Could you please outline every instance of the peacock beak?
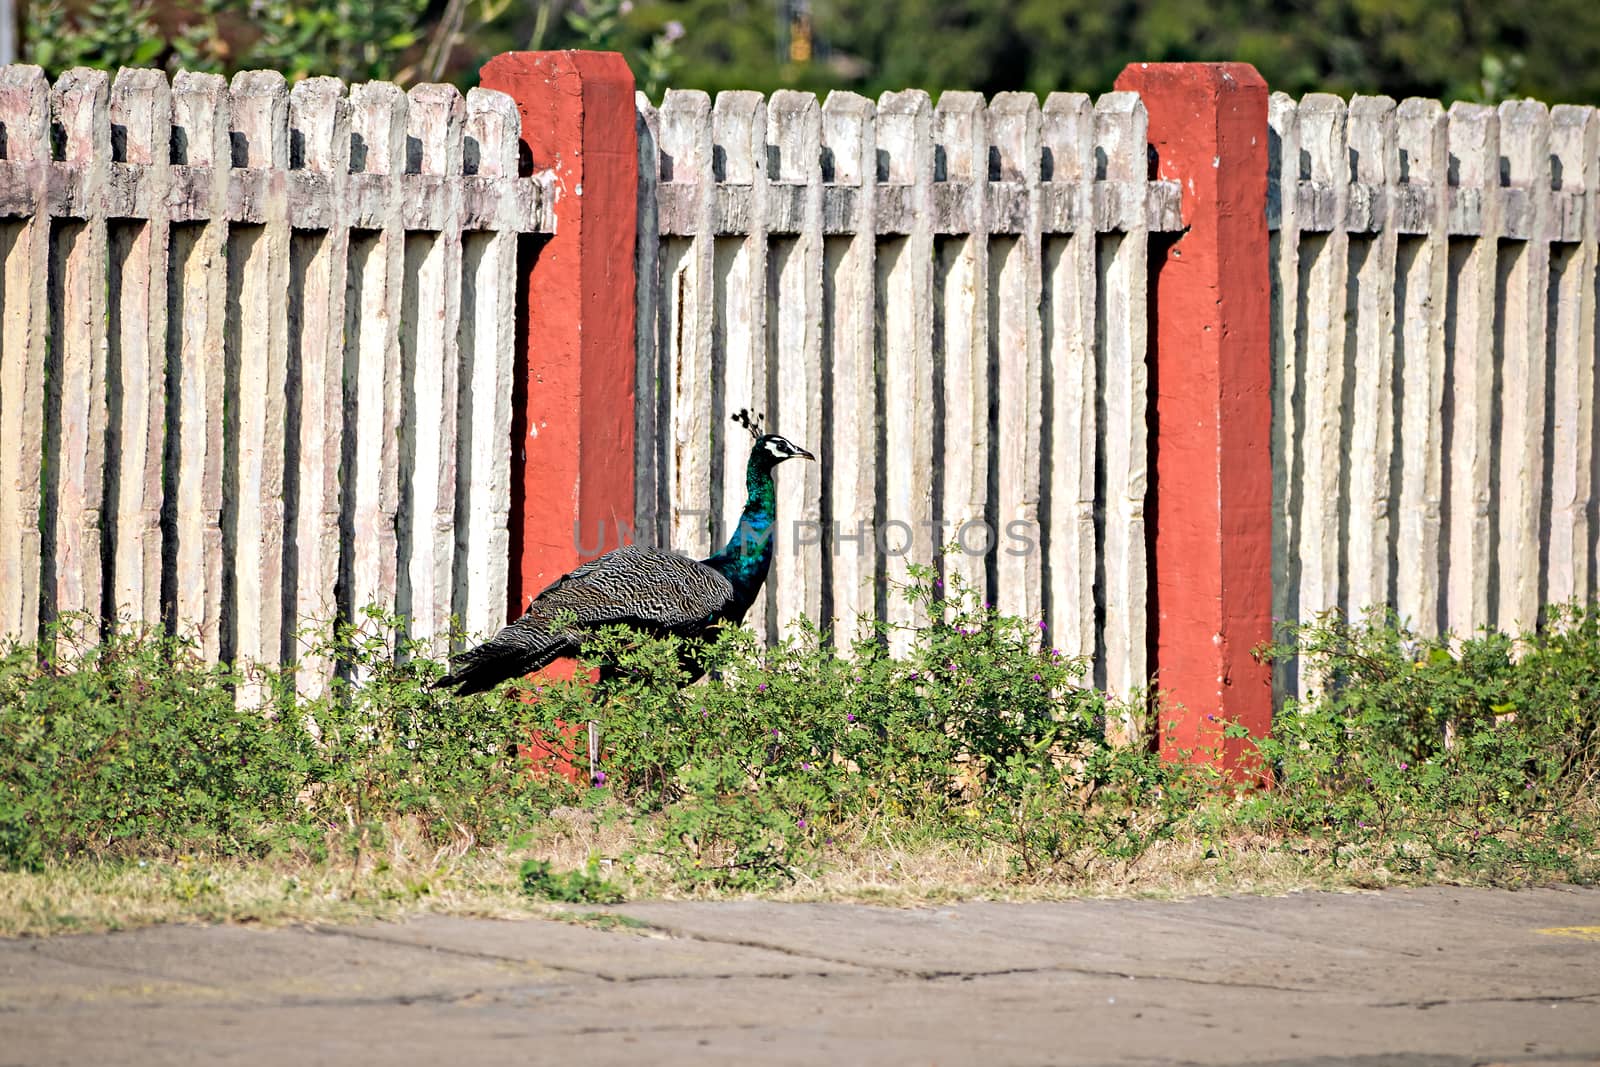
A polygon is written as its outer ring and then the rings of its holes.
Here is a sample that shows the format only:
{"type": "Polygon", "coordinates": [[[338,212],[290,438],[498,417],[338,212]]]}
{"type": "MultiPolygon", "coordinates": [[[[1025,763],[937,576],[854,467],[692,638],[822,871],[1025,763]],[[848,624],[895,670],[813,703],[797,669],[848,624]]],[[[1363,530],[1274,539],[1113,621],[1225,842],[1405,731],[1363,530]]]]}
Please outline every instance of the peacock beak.
{"type": "Polygon", "coordinates": [[[816,462],[817,457],[812,453],[798,446],[794,446],[794,457],[805,458],[816,462]]]}

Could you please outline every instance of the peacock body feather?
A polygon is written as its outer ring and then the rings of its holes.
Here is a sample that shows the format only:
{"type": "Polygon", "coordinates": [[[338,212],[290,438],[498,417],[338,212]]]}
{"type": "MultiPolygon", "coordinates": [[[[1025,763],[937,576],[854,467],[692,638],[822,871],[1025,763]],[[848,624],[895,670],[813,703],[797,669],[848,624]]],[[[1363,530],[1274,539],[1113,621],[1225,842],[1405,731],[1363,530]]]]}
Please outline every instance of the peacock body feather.
{"type": "Polygon", "coordinates": [[[742,622],[770,571],[776,510],[775,466],[793,457],[816,458],[778,435],[762,434],[755,440],[747,466],[747,498],[738,523],[723,549],[702,561],[672,551],[625,546],[575,568],[538,594],[525,614],[484,643],[453,658],[451,672],[437,683],[462,695],[489,690],[500,682],[536,671],[559,658],[579,654],[586,638],[605,626],[625,625],[655,636],[700,637],[717,624],[742,622]]]}

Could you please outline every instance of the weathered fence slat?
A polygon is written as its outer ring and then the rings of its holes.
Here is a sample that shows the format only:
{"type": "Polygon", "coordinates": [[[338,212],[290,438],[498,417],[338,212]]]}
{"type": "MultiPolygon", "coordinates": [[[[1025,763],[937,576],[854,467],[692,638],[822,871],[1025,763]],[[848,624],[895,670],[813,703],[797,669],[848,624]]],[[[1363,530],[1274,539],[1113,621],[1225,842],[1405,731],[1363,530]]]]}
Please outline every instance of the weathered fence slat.
{"type": "MultiPolygon", "coordinates": [[[[1098,542],[1096,526],[1097,383],[1098,379],[1096,349],[1098,235],[1092,230],[1079,229],[1068,235],[1054,234],[1047,239],[1044,270],[1045,330],[1045,417],[1050,444],[1044,530],[1048,577],[1049,631],[1053,645],[1070,657],[1094,657],[1100,645],[1095,600],[1098,542]]],[[[1087,95],[1057,93],[1048,96],[1042,114],[1042,141],[1050,155],[1053,183],[1074,194],[1068,202],[1075,217],[1086,218],[1092,214],[1095,173],[1094,110],[1087,95]]]]}
{"type": "MultiPolygon", "coordinates": [[[[504,623],[509,564],[510,455],[505,443],[511,439],[512,407],[510,384],[514,370],[518,235],[511,230],[511,208],[505,206],[497,228],[464,239],[460,346],[456,520],[457,560],[453,604],[466,633],[482,635],[504,623]]],[[[502,182],[518,175],[519,118],[512,100],[501,93],[475,88],[467,91],[463,168],[482,182],[502,182]]]]}
{"type": "Polygon", "coordinates": [[[1500,133],[1498,116],[1492,108],[1458,102],[1449,109],[1448,146],[1457,175],[1457,208],[1471,214],[1476,235],[1451,244],[1451,298],[1446,310],[1448,332],[1446,373],[1449,492],[1445,623],[1450,631],[1462,637],[1491,622],[1490,607],[1492,530],[1491,461],[1494,396],[1495,313],[1500,235],[1501,200],[1495,193],[1499,186],[1500,133]]]}
{"type": "MultiPolygon", "coordinates": [[[[227,392],[224,449],[232,454],[226,465],[223,516],[224,545],[231,567],[225,578],[225,609],[231,620],[224,633],[222,655],[251,663],[277,663],[283,651],[283,500],[289,269],[289,225],[284,174],[288,165],[288,88],[280,73],[258,71],[236,74],[231,87],[232,154],[234,167],[252,171],[259,182],[259,224],[233,226],[228,243],[229,326],[225,357],[227,392]]],[[[248,684],[239,690],[240,702],[253,706],[262,694],[248,684]]]]}
{"type": "Polygon", "coordinates": [[[151,191],[151,215],[146,223],[117,223],[109,235],[113,276],[109,295],[114,304],[108,338],[109,440],[112,449],[107,468],[108,522],[112,545],[110,598],[105,609],[114,617],[158,621],[161,617],[163,458],[168,297],[168,229],[165,210],[170,153],[172,106],[168,81],[159,71],[123,69],[113,81],[110,100],[112,130],[120,130],[122,162],[145,167],[143,179],[151,191]]]}
{"type": "Polygon", "coordinates": [[[910,634],[902,627],[920,625],[927,620],[923,605],[906,600],[904,589],[911,579],[907,564],[933,561],[933,449],[934,405],[933,342],[934,274],[933,269],[934,157],[931,102],[922,90],[885,93],[878,102],[877,140],[880,156],[887,158],[887,174],[880,161],[879,220],[888,202],[908,216],[906,236],[882,244],[877,259],[878,346],[884,369],[882,450],[898,458],[883,470],[883,510],[876,533],[884,566],[880,596],[887,600],[881,616],[898,628],[891,636],[890,647],[898,652],[909,646],[910,634]]]}
{"type": "Polygon", "coordinates": [[[398,518],[400,553],[409,563],[399,578],[396,609],[409,619],[410,636],[425,641],[435,657],[448,652],[453,605],[452,591],[455,543],[458,370],[462,263],[460,186],[445,179],[461,170],[464,103],[454,86],[424,84],[409,90],[408,141],[419,149],[408,167],[438,180],[437,204],[440,227],[436,232],[413,234],[407,239],[403,306],[402,355],[401,480],[398,518]]]}
{"type": "MultiPolygon", "coordinates": [[[[942,427],[936,470],[941,487],[936,544],[954,542],[954,551],[942,558],[944,581],[963,580],[980,600],[990,599],[986,570],[989,548],[984,530],[994,516],[989,507],[990,407],[992,363],[990,237],[988,230],[989,145],[988,112],[981,93],[951,91],[943,94],[934,113],[933,141],[943,149],[936,162],[934,193],[942,214],[959,220],[960,235],[936,238],[934,360],[942,427]],[[976,537],[976,552],[966,551],[976,537]]],[[[917,562],[932,562],[925,554],[917,562]]]]}
{"type": "MultiPolygon", "coordinates": [[[[1031,93],[997,94],[990,106],[990,138],[995,145],[996,185],[1021,192],[1020,200],[1012,200],[1017,237],[1000,242],[991,268],[994,323],[990,343],[997,349],[996,450],[998,478],[994,511],[998,542],[994,603],[1003,611],[1023,617],[1037,618],[1044,609],[1043,548],[1040,523],[1042,420],[1042,328],[1039,311],[1043,283],[1040,187],[1041,116],[1037,97],[1031,93]]],[[[986,150],[980,158],[980,171],[992,167],[986,150]]]]}
{"type": "Polygon", "coordinates": [[[1095,140],[1105,153],[1107,183],[1099,188],[1117,193],[1117,202],[1096,204],[1097,214],[1105,209],[1121,218],[1121,234],[1101,237],[1097,353],[1104,416],[1100,437],[1103,460],[1103,646],[1105,650],[1104,683],[1116,694],[1129,695],[1147,684],[1146,617],[1148,577],[1144,516],[1148,471],[1147,388],[1147,310],[1148,244],[1144,198],[1148,169],[1146,112],[1136,93],[1117,92],[1101,97],[1095,108],[1095,140]]]}
{"type": "Polygon", "coordinates": [[[705,93],[668,91],[659,114],[664,179],[694,194],[678,206],[694,218],[694,237],[664,241],[662,277],[666,292],[661,387],[669,400],[668,417],[659,421],[662,483],[672,504],[665,517],[670,545],[701,557],[711,551],[711,452],[719,438],[711,426],[714,322],[715,247],[712,222],[716,206],[710,101],[705,93]]]}
{"type": "MultiPolygon", "coordinates": [[[[751,439],[744,429],[732,422],[732,413],[744,409],[765,413],[778,424],[788,412],[768,411],[769,264],[765,206],[769,179],[768,108],[762,95],[754,92],[719,93],[712,111],[713,151],[722,162],[718,212],[740,214],[750,232],[741,239],[729,236],[714,248],[716,291],[713,301],[716,378],[711,387],[712,403],[708,431],[719,447],[712,488],[712,541],[720,546],[737,525],[746,497],[746,475],[751,439]]],[[[746,617],[759,632],[766,629],[766,600],[763,594],[746,617]]],[[[778,551],[791,551],[780,528],[778,551]]],[[[794,516],[784,514],[784,526],[794,516]]]]}
{"type": "Polygon", "coordinates": [[[1551,211],[1550,120],[1547,106],[1534,100],[1507,101],[1499,107],[1503,180],[1525,194],[1521,244],[1501,247],[1504,291],[1500,294],[1502,326],[1498,432],[1493,452],[1498,461],[1499,521],[1495,625],[1516,633],[1538,622],[1542,591],[1539,538],[1543,507],[1544,448],[1551,211]]]}
{"type": "Polygon", "coordinates": [[[1347,327],[1346,372],[1352,402],[1349,409],[1347,566],[1345,610],[1353,615],[1370,606],[1390,602],[1391,516],[1391,463],[1393,438],[1394,306],[1398,231],[1390,222],[1390,213],[1397,199],[1399,160],[1395,104],[1389,97],[1356,97],[1349,103],[1346,153],[1353,166],[1355,182],[1350,190],[1372,191],[1373,201],[1361,208],[1371,227],[1364,234],[1351,236],[1349,279],[1354,322],[1347,327]]]}
{"type": "Polygon", "coordinates": [[[831,570],[829,601],[840,631],[840,644],[863,634],[876,615],[875,578],[879,440],[876,432],[879,386],[874,360],[877,311],[876,260],[876,186],[878,175],[875,111],[871,101],[854,93],[833,92],[823,105],[821,137],[832,170],[829,188],[849,193],[856,232],[830,240],[826,245],[824,359],[829,389],[824,416],[829,430],[820,441],[819,459],[826,476],[829,551],[824,561],[831,570]]]}
{"type": "MultiPolygon", "coordinates": [[[[1272,350],[1273,382],[1271,447],[1273,471],[1273,619],[1289,622],[1299,619],[1300,559],[1300,516],[1304,487],[1299,475],[1302,458],[1298,446],[1303,427],[1304,356],[1300,346],[1298,324],[1303,307],[1301,293],[1299,203],[1297,193],[1301,168],[1299,103],[1285,93],[1272,93],[1269,99],[1269,169],[1268,216],[1275,225],[1269,232],[1272,311],[1272,350]]],[[[1279,699],[1294,695],[1298,689],[1296,664],[1288,658],[1274,660],[1274,694],[1279,699]]]]}
{"type": "Polygon", "coordinates": [[[226,83],[219,75],[178,74],[173,83],[175,172],[181,167],[197,168],[211,180],[186,191],[186,202],[198,201],[200,222],[175,229],[170,252],[173,275],[172,307],[181,307],[177,330],[170,338],[167,453],[168,485],[168,535],[164,553],[164,573],[172,576],[173,596],[163,598],[172,613],[172,625],[180,632],[194,636],[203,655],[212,660],[220,655],[224,564],[221,519],[223,503],[223,360],[227,283],[225,270],[228,224],[226,220],[227,166],[231,161],[229,102],[226,83]]]}
{"type": "Polygon", "coordinates": [[[638,162],[637,226],[635,263],[636,277],[636,324],[635,536],[647,543],[660,545],[664,533],[660,519],[658,454],[659,418],[663,399],[657,394],[660,351],[659,323],[662,295],[660,201],[660,116],[645,94],[639,91],[636,95],[638,162]]]}
{"type": "MultiPolygon", "coordinates": [[[[43,439],[47,346],[50,325],[49,296],[50,218],[37,213],[25,219],[0,221],[0,247],[3,251],[3,315],[0,319],[0,632],[28,640],[37,633],[40,619],[41,541],[39,525],[43,439]]],[[[39,67],[9,66],[0,71],[0,120],[6,131],[6,157],[25,169],[30,194],[41,198],[48,179],[50,160],[51,103],[49,86],[39,67]]]]}
{"type": "MultiPolygon", "coordinates": [[[[347,304],[346,419],[347,454],[355,459],[345,507],[348,514],[345,544],[348,572],[346,613],[353,617],[370,606],[392,611],[397,581],[398,439],[401,383],[400,322],[402,314],[405,239],[398,197],[386,195],[380,216],[381,228],[351,241],[352,300],[347,304]]],[[[386,83],[369,83],[352,88],[352,183],[365,176],[388,177],[405,171],[407,99],[397,86],[386,83]]],[[[388,184],[374,187],[390,192],[388,184]]]]}
{"type": "Polygon", "coordinates": [[[109,80],[105,72],[74,69],[57,80],[52,93],[54,120],[61,132],[63,160],[81,164],[83,219],[57,226],[52,233],[52,315],[58,321],[48,375],[44,550],[45,579],[41,586],[48,618],[71,612],[99,615],[102,607],[101,521],[103,510],[106,417],[106,350],[107,232],[102,203],[112,155],[108,102],[109,80]]]}
{"type": "Polygon", "coordinates": [[[1342,219],[1347,209],[1348,169],[1345,102],[1341,98],[1316,93],[1302,99],[1298,111],[1301,159],[1309,162],[1310,176],[1327,195],[1314,204],[1299,204],[1301,231],[1299,241],[1300,300],[1296,402],[1301,458],[1290,477],[1299,487],[1300,505],[1297,523],[1299,570],[1298,612],[1301,619],[1340,606],[1340,552],[1341,472],[1348,412],[1344,404],[1349,254],[1349,234],[1342,226],[1314,236],[1306,234],[1308,219],[1325,213],[1342,219]]]}
{"type": "MultiPolygon", "coordinates": [[[[1396,276],[1395,379],[1400,390],[1398,435],[1393,447],[1398,458],[1398,509],[1393,518],[1396,542],[1395,608],[1422,633],[1436,633],[1441,625],[1440,545],[1443,513],[1442,411],[1446,352],[1445,312],[1449,291],[1448,201],[1443,196],[1403,197],[1401,202],[1423,204],[1428,216],[1415,222],[1424,234],[1404,239],[1396,276]]],[[[1400,103],[1397,118],[1397,135],[1405,170],[1400,188],[1433,191],[1446,187],[1449,166],[1446,116],[1439,102],[1412,98],[1400,103]]]]}
{"type": "MultiPolygon", "coordinates": [[[[815,451],[823,425],[822,402],[823,225],[820,132],[820,110],[813,94],[785,90],[774,93],[767,107],[767,141],[775,148],[776,166],[769,165],[768,192],[787,196],[793,202],[795,237],[777,244],[770,267],[772,298],[770,314],[777,318],[769,334],[768,406],[775,430],[815,451]]],[[[792,465],[776,483],[779,522],[775,552],[784,563],[775,569],[770,616],[775,632],[791,631],[801,620],[822,617],[822,567],[821,478],[814,464],[803,462],[792,465]]]]}
{"type": "Polygon", "coordinates": [[[1600,186],[1600,120],[1594,108],[1559,105],[1551,110],[1551,155],[1558,165],[1561,191],[1576,194],[1580,242],[1552,251],[1550,308],[1554,317],[1549,333],[1553,357],[1549,367],[1551,409],[1546,413],[1551,463],[1547,517],[1548,565],[1544,600],[1553,603],[1596,597],[1593,551],[1595,530],[1591,524],[1590,507],[1600,490],[1595,484],[1596,333],[1597,197],[1600,186]]]}
{"type": "Polygon", "coordinates": [[[322,695],[333,665],[315,653],[320,630],[335,619],[340,552],[340,476],[344,430],[344,332],[349,236],[342,210],[337,210],[349,167],[350,115],[342,84],[334,78],[310,78],[296,84],[290,92],[290,155],[309,175],[328,184],[333,206],[321,231],[294,233],[290,247],[291,302],[286,423],[286,555],[292,550],[293,566],[287,566],[293,626],[310,626],[309,647],[300,645],[297,632],[285,635],[295,641],[288,658],[297,660],[296,688],[308,698],[322,695]]]}

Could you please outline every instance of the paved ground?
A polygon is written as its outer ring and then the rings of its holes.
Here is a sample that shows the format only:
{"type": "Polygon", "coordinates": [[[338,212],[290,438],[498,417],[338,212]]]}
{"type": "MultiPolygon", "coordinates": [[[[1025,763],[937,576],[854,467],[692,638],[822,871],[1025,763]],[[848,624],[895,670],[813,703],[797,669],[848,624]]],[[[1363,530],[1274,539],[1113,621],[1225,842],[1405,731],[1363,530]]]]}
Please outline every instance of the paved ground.
{"type": "Polygon", "coordinates": [[[313,1063],[461,1064],[487,1061],[616,1063],[1195,1064],[1458,1067],[1480,1064],[1600,1064],[1600,890],[1500,892],[1442,888],[1370,894],[1208,899],[1185,902],[1090,901],[1056,904],[973,904],[913,910],[837,905],[646,903],[613,909],[650,924],[645,930],[606,930],[552,921],[507,922],[430,918],[394,925],[330,928],[163,927],[128,933],[0,942],[0,1064],[313,1063]]]}

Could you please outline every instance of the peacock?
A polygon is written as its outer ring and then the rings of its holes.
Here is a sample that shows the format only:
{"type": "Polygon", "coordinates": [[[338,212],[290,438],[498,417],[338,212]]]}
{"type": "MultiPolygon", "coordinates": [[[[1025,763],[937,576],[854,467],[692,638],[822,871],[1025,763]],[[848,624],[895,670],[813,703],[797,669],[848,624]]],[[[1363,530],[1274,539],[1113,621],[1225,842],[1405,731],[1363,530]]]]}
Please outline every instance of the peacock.
{"type": "Polygon", "coordinates": [[[671,551],[624,546],[584,564],[555,581],[535,598],[525,614],[487,641],[452,658],[450,672],[435,684],[463,695],[487,691],[501,682],[536,671],[561,657],[578,655],[586,638],[604,626],[625,625],[656,636],[698,637],[720,623],[740,624],[768,575],[772,557],[772,532],[776,510],[774,468],[792,458],[817,459],[813,454],[779,435],[763,432],[760,418],[743,409],[732,417],[755,438],[747,465],[747,497],[738,525],[722,550],[702,561],[671,551]]]}

